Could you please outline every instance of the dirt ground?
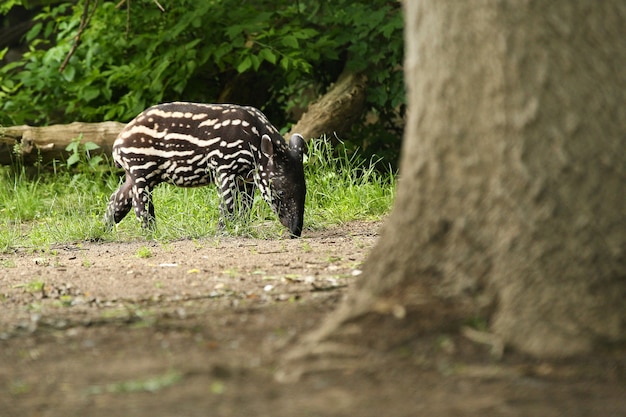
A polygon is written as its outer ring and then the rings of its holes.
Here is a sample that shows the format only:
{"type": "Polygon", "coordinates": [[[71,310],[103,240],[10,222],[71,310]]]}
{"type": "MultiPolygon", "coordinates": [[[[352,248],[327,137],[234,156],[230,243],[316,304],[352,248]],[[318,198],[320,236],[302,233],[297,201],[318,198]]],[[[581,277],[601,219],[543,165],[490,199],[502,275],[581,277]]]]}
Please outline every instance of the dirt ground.
{"type": "Polygon", "coordinates": [[[88,243],[60,246],[41,253],[23,250],[0,256],[0,417],[45,416],[542,416],[626,416],[626,349],[613,346],[594,356],[565,361],[537,361],[508,351],[502,358],[494,357],[488,346],[457,331],[426,333],[387,352],[369,351],[347,362],[345,367],[307,372],[297,381],[286,382],[277,377],[285,355],[301,335],[314,328],[333,309],[360,274],[359,266],[377,238],[378,223],[357,222],[322,231],[305,231],[302,239],[261,240],[226,237],[172,242],[88,243]]]}

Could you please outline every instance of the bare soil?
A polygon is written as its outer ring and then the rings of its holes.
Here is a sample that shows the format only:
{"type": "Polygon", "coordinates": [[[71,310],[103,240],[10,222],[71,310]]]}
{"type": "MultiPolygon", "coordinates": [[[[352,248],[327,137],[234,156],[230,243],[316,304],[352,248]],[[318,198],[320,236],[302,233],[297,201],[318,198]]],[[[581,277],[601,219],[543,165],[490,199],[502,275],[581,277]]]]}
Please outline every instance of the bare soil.
{"type": "Polygon", "coordinates": [[[427,332],[386,351],[369,350],[339,367],[314,366],[297,381],[287,383],[276,377],[286,352],[297,343],[298,337],[315,328],[335,307],[358,276],[361,263],[377,238],[378,223],[357,222],[324,231],[305,231],[303,239],[263,240],[228,237],[160,243],[148,241],[129,243],[85,243],[56,247],[44,252],[20,251],[0,256],[0,417],[35,416],[480,416],[626,416],[626,348],[612,345],[592,356],[560,361],[539,361],[508,351],[501,357],[494,356],[489,345],[454,329],[427,332]]]}

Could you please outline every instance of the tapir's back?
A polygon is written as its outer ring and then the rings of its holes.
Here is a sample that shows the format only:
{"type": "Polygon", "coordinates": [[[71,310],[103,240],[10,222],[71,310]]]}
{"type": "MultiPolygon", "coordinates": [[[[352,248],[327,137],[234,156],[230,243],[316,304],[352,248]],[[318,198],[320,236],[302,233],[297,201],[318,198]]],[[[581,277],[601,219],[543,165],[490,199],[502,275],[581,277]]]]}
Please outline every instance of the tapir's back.
{"type": "Polygon", "coordinates": [[[258,109],[252,107],[229,104],[210,104],[175,102],[153,106],[144,111],[126,126],[115,141],[113,148],[113,156],[115,161],[128,172],[151,178],[153,185],[159,182],[170,182],[180,186],[191,186],[202,185],[213,181],[212,174],[218,167],[228,166],[230,171],[245,175],[253,168],[253,163],[259,159],[261,136],[266,134],[272,138],[276,147],[287,148],[285,143],[276,129],[258,109]]]}

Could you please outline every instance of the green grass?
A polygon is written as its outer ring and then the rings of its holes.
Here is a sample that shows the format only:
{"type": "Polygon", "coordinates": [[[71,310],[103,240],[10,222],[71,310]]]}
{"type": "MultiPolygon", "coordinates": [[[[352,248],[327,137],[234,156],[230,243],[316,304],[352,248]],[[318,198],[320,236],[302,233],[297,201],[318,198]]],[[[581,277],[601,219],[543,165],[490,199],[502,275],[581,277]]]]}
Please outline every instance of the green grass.
{"type": "MultiPolygon", "coordinates": [[[[217,229],[219,200],[216,187],[180,188],[164,184],[157,187],[153,194],[157,219],[157,230],[150,234],[142,230],[132,211],[115,229],[108,232],[101,221],[110,195],[119,186],[120,178],[106,161],[97,165],[85,163],[74,165],[71,170],[64,167],[55,169],[54,173],[41,174],[32,180],[23,170],[0,166],[0,253],[19,248],[46,249],[55,244],[85,241],[127,241],[153,239],[160,241],[169,241],[183,238],[192,239],[216,236],[224,233],[217,229]]],[[[319,140],[309,143],[309,151],[305,161],[305,170],[307,181],[307,197],[305,213],[305,230],[317,230],[354,220],[378,220],[389,211],[394,197],[395,177],[391,172],[382,172],[374,168],[376,161],[364,161],[357,155],[348,156],[345,152],[331,148],[327,142],[319,140]]],[[[257,192],[250,216],[227,224],[225,233],[230,235],[275,238],[286,235],[287,231],[279,222],[276,216],[257,192]]]]}
{"type": "Polygon", "coordinates": [[[144,246],[142,246],[137,250],[136,255],[139,258],[148,258],[152,257],[152,253],[150,249],[144,246]]]}

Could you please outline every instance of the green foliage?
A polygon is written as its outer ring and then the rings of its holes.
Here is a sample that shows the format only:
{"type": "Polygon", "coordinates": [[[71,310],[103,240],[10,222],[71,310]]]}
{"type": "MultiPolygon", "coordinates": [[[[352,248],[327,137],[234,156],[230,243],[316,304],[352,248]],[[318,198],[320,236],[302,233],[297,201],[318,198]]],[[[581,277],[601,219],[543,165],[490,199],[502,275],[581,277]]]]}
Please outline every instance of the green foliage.
{"type": "MultiPolygon", "coordinates": [[[[226,100],[259,106],[278,127],[287,128],[292,110],[305,106],[332,83],[343,69],[365,73],[368,78],[367,105],[378,121],[374,126],[360,123],[352,136],[359,147],[369,152],[398,147],[399,138],[396,125],[404,110],[404,90],[402,74],[402,18],[399,2],[388,0],[337,0],[332,2],[315,0],[260,0],[253,2],[234,0],[197,1],[193,0],[177,0],[164,3],[165,12],[161,12],[152,0],[133,0],[116,9],[116,2],[100,2],[86,29],[79,33],[85,0],[76,3],[68,1],[43,7],[25,38],[29,48],[20,61],[0,67],[0,125],[64,123],[74,121],[129,120],[151,104],[176,100],[211,102],[226,100]],[[78,34],[81,41],[61,73],[60,68],[75,43],[78,34]]],[[[4,5],[3,10],[25,2],[14,0],[4,5]]]]}
{"type": "Polygon", "coordinates": [[[66,146],[65,151],[69,152],[70,155],[67,159],[65,163],[68,168],[75,166],[85,169],[89,172],[95,170],[103,163],[103,159],[102,155],[98,155],[92,156],[90,152],[101,148],[97,144],[90,142],[81,143],[82,135],[66,146]]]}
{"type": "Polygon", "coordinates": [[[347,53],[346,68],[352,71],[364,73],[368,79],[366,103],[372,122],[357,124],[353,130],[352,137],[361,139],[352,141],[364,154],[383,156],[390,161],[395,159],[399,153],[402,131],[397,127],[403,125],[402,119],[405,111],[405,88],[402,68],[403,58],[403,22],[399,2],[381,1],[364,2],[348,0],[338,0],[329,4],[325,2],[327,22],[334,31],[332,37],[347,53]]]}
{"type": "MultiPolygon", "coordinates": [[[[132,211],[113,231],[107,231],[103,221],[103,215],[111,193],[118,187],[121,179],[116,175],[107,174],[113,169],[105,159],[97,166],[90,165],[89,161],[81,156],[79,161],[71,166],[59,165],[54,176],[42,176],[35,180],[29,179],[24,171],[13,172],[7,166],[0,169],[0,251],[6,251],[17,247],[46,248],[54,244],[81,241],[108,240],[123,241],[153,239],[165,241],[183,238],[199,238],[218,235],[225,232],[218,229],[219,201],[216,187],[182,188],[165,185],[158,186],[153,193],[157,219],[157,230],[153,233],[145,234],[132,211]]],[[[333,150],[329,141],[317,140],[310,143],[305,169],[308,190],[305,211],[305,229],[317,229],[353,220],[378,220],[389,211],[394,196],[395,178],[391,172],[383,173],[373,168],[376,161],[362,159],[357,155],[348,156],[344,149],[333,150]]],[[[226,233],[232,235],[274,238],[288,232],[257,192],[250,216],[229,222],[226,233]]],[[[139,257],[150,257],[150,249],[142,248],[137,251],[139,257]]]]}
{"type": "Polygon", "coordinates": [[[0,16],[5,15],[14,7],[17,6],[25,6],[29,3],[28,2],[23,0],[4,0],[0,5],[0,16]]]}

